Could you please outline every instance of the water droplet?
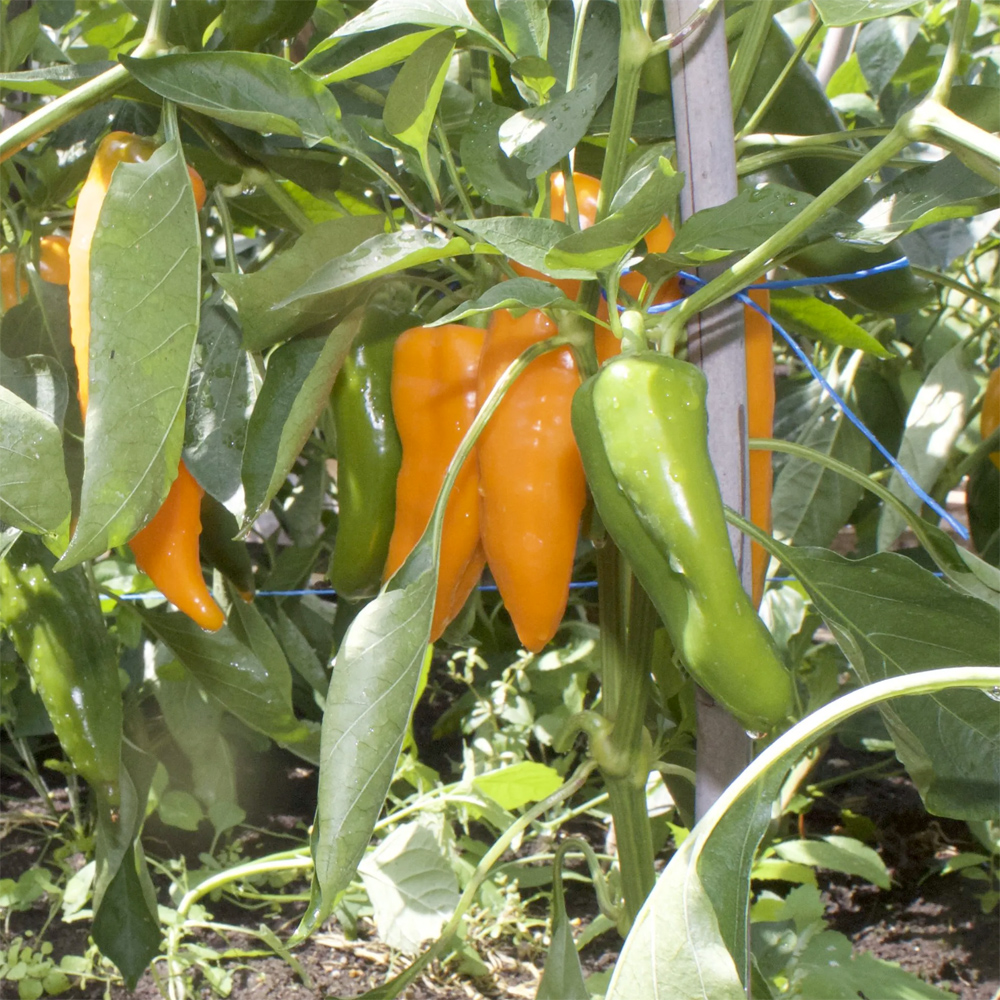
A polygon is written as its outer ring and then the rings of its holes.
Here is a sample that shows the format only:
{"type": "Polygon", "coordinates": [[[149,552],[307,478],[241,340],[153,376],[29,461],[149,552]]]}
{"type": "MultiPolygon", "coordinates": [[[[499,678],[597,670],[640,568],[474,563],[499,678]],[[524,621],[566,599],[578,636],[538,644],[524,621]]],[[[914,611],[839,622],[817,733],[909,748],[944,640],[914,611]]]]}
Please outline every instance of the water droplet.
{"type": "Polygon", "coordinates": [[[754,741],[759,740],[766,738],[768,734],[762,731],[746,730],[747,737],[754,741]]]}
{"type": "Polygon", "coordinates": [[[991,689],[985,692],[992,700],[1000,702],[1000,686],[996,686],[991,689]]]}

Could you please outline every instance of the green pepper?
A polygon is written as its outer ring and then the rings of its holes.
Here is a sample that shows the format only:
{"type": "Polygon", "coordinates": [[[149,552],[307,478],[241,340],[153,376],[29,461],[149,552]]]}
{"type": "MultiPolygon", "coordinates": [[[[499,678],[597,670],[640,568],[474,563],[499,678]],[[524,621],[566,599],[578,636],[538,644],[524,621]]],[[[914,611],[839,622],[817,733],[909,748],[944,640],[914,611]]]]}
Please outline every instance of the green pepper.
{"type": "Polygon", "coordinates": [[[744,591],[733,560],[718,483],[707,450],[706,378],[697,367],[656,352],[642,352],[613,359],[580,387],[573,401],[572,422],[592,494],[606,529],[628,561],[659,612],[682,665],[705,690],[749,729],[767,731],[791,717],[794,707],[792,683],[769,634],[744,591]]]}
{"type": "Polygon", "coordinates": [[[0,562],[0,621],[29,670],[63,750],[79,774],[113,803],[118,801],[122,723],[122,704],[116,653],[104,624],[98,600],[90,586],[85,569],[79,566],[53,574],[55,559],[36,536],[23,535],[0,562]]]}
{"type": "Polygon", "coordinates": [[[215,568],[227,579],[232,582],[244,600],[250,601],[256,589],[252,561],[245,542],[235,538],[239,530],[237,519],[225,506],[206,492],[201,500],[200,513],[202,529],[200,539],[201,554],[208,563],[215,568]]]}
{"type": "Polygon", "coordinates": [[[353,600],[372,596],[379,590],[394,524],[397,480],[402,454],[391,405],[392,348],[399,333],[420,322],[412,314],[395,311],[379,303],[368,306],[364,320],[332,388],[331,399],[337,438],[338,529],[328,576],[338,595],[353,600]]]}
{"type": "MultiPolygon", "coordinates": [[[[800,59],[760,123],[759,132],[806,136],[841,131],[843,123],[809,65],[800,59]]],[[[900,313],[926,306],[935,296],[934,286],[906,267],[867,278],[830,285],[856,304],[877,312],[900,313]]],[[[858,271],[896,260],[906,254],[890,245],[874,253],[830,239],[814,245],[787,261],[789,266],[808,276],[819,276],[858,271]]],[[[795,46],[781,27],[773,21],[745,98],[745,108],[751,112],[762,100],[795,50],[795,46]]],[[[788,159],[787,166],[795,185],[813,196],[821,193],[853,165],[848,161],[819,156],[788,159]]],[[[842,200],[837,209],[855,217],[866,209],[871,199],[871,190],[864,184],[842,200]]]]}

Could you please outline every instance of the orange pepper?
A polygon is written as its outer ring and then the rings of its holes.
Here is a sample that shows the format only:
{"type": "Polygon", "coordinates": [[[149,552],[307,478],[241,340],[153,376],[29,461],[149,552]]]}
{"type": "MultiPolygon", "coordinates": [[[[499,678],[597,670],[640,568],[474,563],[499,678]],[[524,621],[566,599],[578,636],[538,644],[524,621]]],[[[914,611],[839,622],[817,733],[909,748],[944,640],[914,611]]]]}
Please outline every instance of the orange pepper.
{"type": "MultiPolygon", "coordinates": [[[[1000,424],[1000,368],[996,368],[991,373],[988,380],[983,400],[980,418],[980,427],[981,435],[984,440],[992,434],[1000,424]]],[[[994,451],[989,456],[994,465],[1000,468],[1000,452],[994,451]]]]}
{"type": "MultiPolygon", "coordinates": [[[[482,536],[487,560],[522,644],[530,651],[539,652],[554,635],[565,613],[581,517],[586,499],[586,481],[570,421],[571,400],[581,381],[570,350],[565,348],[536,358],[510,387],[485,428],[479,442],[482,536]]],[[[509,364],[529,346],[557,333],[555,325],[541,310],[530,310],[517,319],[507,310],[499,310],[492,315],[480,365],[479,398],[481,403],[509,364]]]]}
{"type": "MultiPolygon", "coordinates": [[[[453,324],[435,328],[417,327],[401,333],[394,346],[391,385],[392,406],[402,447],[402,460],[397,479],[395,523],[383,577],[387,581],[405,561],[426,528],[449,464],[478,411],[476,394],[477,378],[485,334],[484,330],[453,324]]],[[[474,450],[462,467],[451,492],[444,517],[431,641],[435,641],[461,610],[480,577],[486,561],[480,540],[479,479],[474,450]]]]}
{"type": "MultiPolygon", "coordinates": [[[[747,410],[748,432],[750,437],[772,437],[775,406],[773,335],[769,321],[746,305],[744,311],[747,388],[747,410]]],[[[770,451],[752,450],[749,454],[750,517],[753,524],[770,533],[772,526],[771,504],[773,484],[772,456],[770,451]]],[[[752,580],[752,599],[755,607],[759,607],[764,591],[766,572],[770,557],[768,552],[756,542],[751,542],[752,580]]],[[[769,311],[769,293],[765,290],[749,290],[749,297],[765,311],[769,311]]]]}
{"type": "MultiPolygon", "coordinates": [[[[200,506],[204,491],[181,461],[177,475],[157,515],[128,542],[140,569],[147,574],[166,598],[206,630],[217,631],[225,622],[225,616],[210,594],[201,572],[199,546],[201,529],[200,506]]],[[[156,148],[147,139],[122,132],[112,132],[101,141],[84,184],[78,197],[69,249],[69,298],[71,337],[78,377],[78,392],[82,415],[86,417],[89,399],[90,286],[90,252],[102,205],[118,163],[133,163],[146,161],[156,148]]],[[[205,189],[201,179],[189,168],[198,208],[204,203],[205,189]]]]}
{"type": "MultiPolygon", "coordinates": [[[[67,285],[69,272],[68,257],[69,241],[67,237],[58,235],[48,235],[40,238],[39,273],[42,279],[52,284],[67,285]]],[[[29,286],[26,279],[16,280],[17,259],[14,253],[0,254],[0,300],[4,312],[13,307],[28,294],[29,286]]]]}

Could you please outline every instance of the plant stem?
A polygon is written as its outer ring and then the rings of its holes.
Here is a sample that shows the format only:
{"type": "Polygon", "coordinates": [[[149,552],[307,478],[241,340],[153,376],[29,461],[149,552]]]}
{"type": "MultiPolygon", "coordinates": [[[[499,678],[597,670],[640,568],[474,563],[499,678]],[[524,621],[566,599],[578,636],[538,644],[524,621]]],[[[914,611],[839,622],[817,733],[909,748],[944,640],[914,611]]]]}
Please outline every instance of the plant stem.
{"type": "Polygon", "coordinates": [[[758,0],[751,7],[750,21],[743,33],[730,70],[730,87],[734,117],[739,114],[769,32],[774,4],[773,0],[758,0]]]}
{"type": "Polygon", "coordinates": [[[942,106],[947,106],[950,95],[953,78],[958,68],[970,12],[971,0],[958,0],[956,7],[948,45],[938,76],[929,96],[930,100],[938,103],[942,106]]]}
{"type": "Polygon", "coordinates": [[[441,123],[440,112],[435,117],[434,130],[438,143],[439,148],[445,163],[447,172],[458,195],[465,217],[470,220],[475,218],[475,212],[464,186],[461,181],[446,133],[441,123]]]}
{"type": "MultiPolygon", "coordinates": [[[[0,133],[0,163],[43,135],[75,117],[84,110],[108,98],[132,78],[124,65],[117,65],[58,98],[44,105],[0,133]]],[[[166,50],[165,27],[172,0],[155,0],[143,39],[131,55],[138,58],[154,56],[166,50]]]]}

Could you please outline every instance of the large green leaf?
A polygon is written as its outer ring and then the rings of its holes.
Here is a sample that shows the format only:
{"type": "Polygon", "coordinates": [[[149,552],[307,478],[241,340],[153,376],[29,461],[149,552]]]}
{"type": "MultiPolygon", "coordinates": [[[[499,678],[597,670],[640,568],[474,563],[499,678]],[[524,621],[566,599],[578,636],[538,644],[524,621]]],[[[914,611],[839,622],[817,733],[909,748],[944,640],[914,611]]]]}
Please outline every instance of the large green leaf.
{"type": "Polygon", "coordinates": [[[411,24],[432,27],[464,29],[486,41],[493,47],[503,49],[502,45],[476,20],[463,0],[376,0],[372,5],[338,29],[333,37],[344,37],[402,24],[411,24]]]}
{"type": "Polygon", "coordinates": [[[359,865],[359,872],[371,902],[380,939],[390,947],[409,953],[416,952],[423,941],[436,938],[457,904],[459,896],[457,878],[437,839],[429,829],[417,821],[395,828],[359,865]]]}
{"type": "Polygon", "coordinates": [[[915,6],[912,0],[815,0],[815,6],[825,24],[829,27],[847,26],[888,16],[915,6]]]}
{"type": "Polygon", "coordinates": [[[667,160],[662,159],[657,163],[651,164],[637,177],[631,179],[636,187],[634,194],[606,218],[582,232],[575,233],[559,241],[546,255],[547,266],[559,268],[582,268],[596,271],[617,263],[636,245],[643,235],[659,223],[664,214],[664,206],[674,202],[684,184],[684,176],[674,172],[667,160]]]}
{"type": "Polygon", "coordinates": [[[220,51],[170,54],[147,59],[123,58],[123,62],[135,78],[162,97],[225,122],[255,131],[300,137],[312,146],[329,138],[341,144],[349,141],[339,122],[339,109],[333,96],[323,85],[305,73],[295,72],[291,63],[279,57],[261,53],[220,51]]]}
{"type": "Polygon", "coordinates": [[[793,290],[771,293],[770,305],[773,316],[790,332],[851,349],[863,350],[880,358],[890,358],[896,356],[855,322],[834,306],[806,293],[793,290]]]}
{"type": "MultiPolygon", "coordinates": [[[[979,386],[965,357],[964,346],[959,344],[943,356],[932,369],[914,399],[906,419],[906,427],[897,457],[900,463],[918,484],[927,491],[931,490],[951,457],[954,444],[964,429],[969,408],[979,392],[979,386]]],[[[897,510],[885,507],[879,522],[877,541],[880,551],[891,547],[905,526],[904,518],[897,510]]],[[[889,481],[889,489],[914,511],[920,511],[921,500],[895,469],[889,481]]]]}
{"type": "Polygon", "coordinates": [[[193,350],[197,334],[200,300],[200,231],[191,183],[178,140],[162,145],[146,163],[118,165],[103,204],[91,251],[90,394],[85,436],[85,467],[79,517],[74,535],[60,565],[65,567],[95,556],[127,540],[157,511],[177,473],[184,431],[184,409],[193,350]]]}
{"type": "Polygon", "coordinates": [[[328,401],[333,383],[363,315],[358,311],[325,336],[297,338],[279,347],[271,354],[263,383],[249,422],[243,456],[242,474],[246,503],[246,512],[242,528],[248,529],[280,489],[328,401]]]}
{"type": "MultiPolygon", "coordinates": [[[[848,694],[809,716],[775,741],[727,788],[674,854],[640,912],[626,940],[607,992],[607,1000],[633,1000],[637,997],[669,997],[673,1000],[745,1000],[747,904],[751,867],[758,844],[771,819],[772,804],[788,772],[808,748],[850,716],[891,697],[893,710],[917,700],[898,696],[934,692],[955,685],[986,688],[1000,681],[1000,669],[958,669],[887,680],[848,694]]],[[[981,692],[971,692],[984,702],[990,701],[981,692]]]]}
{"type": "Polygon", "coordinates": [[[531,278],[515,278],[493,286],[476,299],[462,304],[441,318],[426,325],[437,326],[458,322],[470,316],[490,313],[498,309],[525,308],[541,309],[552,306],[571,308],[573,304],[560,289],[550,283],[531,278]]]}
{"type": "Polygon", "coordinates": [[[531,56],[547,59],[549,34],[548,0],[496,0],[496,7],[502,26],[505,42],[515,56],[521,58],[531,56]]]}
{"type": "Polygon", "coordinates": [[[65,372],[53,358],[36,354],[10,358],[0,353],[0,384],[9,390],[47,418],[58,427],[62,427],[68,403],[68,387],[65,372]]]}
{"type": "Polygon", "coordinates": [[[291,676],[285,663],[285,672],[265,663],[226,626],[214,633],[207,633],[184,614],[141,608],[140,613],[144,624],[151,634],[164,643],[207,693],[213,696],[230,712],[250,727],[282,743],[293,743],[308,738],[308,730],[294,715],[291,700],[291,676]]]}
{"type": "Polygon", "coordinates": [[[273,308],[279,309],[311,302],[336,291],[414,266],[473,252],[467,241],[459,237],[447,238],[430,231],[411,229],[374,236],[347,253],[314,267],[310,276],[303,282],[294,286],[273,308]]]}
{"type": "Polygon", "coordinates": [[[498,129],[516,112],[489,102],[480,102],[476,106],[468,126],[463,132],[460,142],[461,161],[469,181],[487,202],[520,212],[527,211],[534,188],[528,179],[525,164],[520,159],[507,157],[501,150],[498,129]]]}
{"type": "Polygon", "coordinates": [[[456,40],[455,32],[445,31],[433,36],[423,43],[406,61],[389,89],[383,113],[383,121],[389,133],[424,156],[456,40]]]}
{"type": "Polygon", "coordinates": [[[256,393],[248,356],[242,347],[240,329],[233,312],[221,301],[221,294],[216,294],[202,309],[193,370],[187,400],[184,458],[188,468],[203,487],[224,504],[239,490],[243,448],[249,415],[256,393]]]}
{"type": "Polygon", "coordinates": [[[921,23],[918,18],[910,16],[893,16],[870,22],[861,29],[857,39],[856,50],[860,67],[868,83],[871,92],[877,100],[903,61],[913,41],[919,36],[921,23]]]}
{"type": "Polygon", "coordinates": [[[507,155],[516,157],[524,161],[528,177],[535,177],[556,164],[574,148],[584,136],[595,113],[610,88],[613,78],[594,73],[581,80],[572,90],[544,105],[527,109],[517,113],[505,121],[499,130],[500,146],[507,155]]]}
{"type": "MultiPolygon", "coordinates": [[[[801,582],[863,683],[948,665],[990,665],[1000,663],[1000,609],[976,598],[960,594],[904,556],[888,552],[852,562],[826,549],[782,548],[781,559],[801,582]]],[[[994,816],[1000,782],[1000,715],[996,703],[976,692],[948,691],[917,701],[905,701],[882,709],[899,758],[904,763],[929,812],[968,820],[994,816]]]]}
{"type": "Polygon", "coordinates": [[[337,287],[331,292],[297,300],[289,306],[279,305],[292,287],[296,287],[324,265],[334,267],[337,260],[377,234],[384,232],[384,218],[378,214],[328,220],[316,225],[303,234],[293,246],[279,254],[266,266],[248,275],[216,274],[216,281],[236,300],[243,332],[243,345],[247,350],[259,351],[334,317],[344,310],[349,298],[337,287]]]}
{"type": "Polygon", "coordinates": [[[322,81],[328,84],[373,73],[406,59],[428,39],[437,33],[437,29],[414,31],[404,25],[389,28],[377,29],[345,39],[332,36],[319,43],[296,67],[299,72],[305,71],[321,77],[322,81]]]}
{"type": "Polygon", "coordinates": [[[35,533],[56,532],[70,517],[70,492],[63,461],[61,431],[50,418],[4,386],[0,385],[0,519],[8,525],[35,533]]]}
{"type": "Polygon", "coordinates": [[[555,220],[525,217],[500,216],[491,218],[461,220],[459,224],[493,247],[500,253],[521,264],[557,278],[594,278],[594,272],[577,268],[560,268],[547,266],[546,259],[549,250],[562,239],[572,234],[571,228],[566,224],[555,220]]]}

